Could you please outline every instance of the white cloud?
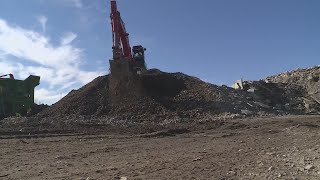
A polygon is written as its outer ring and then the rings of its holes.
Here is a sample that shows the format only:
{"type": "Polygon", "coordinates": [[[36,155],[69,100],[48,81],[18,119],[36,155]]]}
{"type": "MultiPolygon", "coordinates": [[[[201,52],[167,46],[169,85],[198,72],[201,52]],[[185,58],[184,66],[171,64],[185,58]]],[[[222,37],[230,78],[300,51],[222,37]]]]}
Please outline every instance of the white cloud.
{"type": "Polygon", "coordinates": [[[47,89],[41,88],[42,89],[37,89],[35,92],[35,101],[39,103],[50,102],[56,102],[60,99],[64,97],[67,94],[65,93],[61,93],[59,94],[52,91],[48,91],[47,89]]]}
{"type": "Polygon", "coordinates": [[[58,47],[51,44],[49,38],[33,31],[10,25],[4,20],[0,19],[0,64],[1,74],[8,73],[14,73],[18,78],[23,79],[27,78],[31,74],[37,75],[41,76],[41,83],[48,85],[45,87],[41,86],[41,91],[35,94],[38,101],[49,104],[56,102],[63,95],[72,89],[77,88],[89,82],[96,77],[102,74],[102,72],[88,71],[82,69],[80,65],[86,62],[82,59],[83,55],[82,50],[71,45],[71,42],[77,38],[76,33],[68,33],[61,38],[61,43],[58,47]]]}
{"type": "Polygon", "coordinates": [[[17,68],[10,64],[8,64],[4,62],[3,63],[5,57],[1,57],[0,60],[0,65],[1,73],[0,71],[1,76],[3,74],[9,74],[14,73],[17,69],[17,68]]]}
{"type": "Polygon", "coordinates": [[[37,19],[39,22],[42,28],[42,31],[45,32],[46,32],[46,24],[48,20],[48,18],[47,17],[42,15],[43,16],[38,16],[37,19]]]}
{"type": "Polygon", "coordinates": [[[77,34],[76,34],[72,32],[69,32],[65,34],[64,37],[61,38],[61,45],[67,45],[71,43],[73,42],[71,41],[73,41],[77,38],[77,34]]]}
{"type": "Polygon", "coordinates": [[[79,66],[79,60],[81,57],[81,49],[76,48],[70,45],[64,45],[55,47],[50,43],[48,38],[36,32],[20,28],[21,27],[12,27],[8,25],[5,21],[0,19],[0,50],[7,54],[11,55],[30,61],[49,67],[75,67],[79,66]]]}

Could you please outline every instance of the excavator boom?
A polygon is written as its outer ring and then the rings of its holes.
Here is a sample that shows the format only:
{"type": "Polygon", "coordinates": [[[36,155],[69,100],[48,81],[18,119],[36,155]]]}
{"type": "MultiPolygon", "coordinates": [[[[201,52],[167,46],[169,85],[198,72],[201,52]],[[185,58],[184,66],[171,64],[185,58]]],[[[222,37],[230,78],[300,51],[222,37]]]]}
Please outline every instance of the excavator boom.
{"type": "Polygon", "coordinates": [[[120,15],[120,13],[117,8],[117,4],[115,0],[111,0],[111,14],[110,16],[112,25],[113,43],[113,49],[115,49],[119,51],[123,57],[127,58],[130,60],[132,57],[131,51],[131,47],[129,41],[129,34],[126,32],[125,25],[120,15]]]}

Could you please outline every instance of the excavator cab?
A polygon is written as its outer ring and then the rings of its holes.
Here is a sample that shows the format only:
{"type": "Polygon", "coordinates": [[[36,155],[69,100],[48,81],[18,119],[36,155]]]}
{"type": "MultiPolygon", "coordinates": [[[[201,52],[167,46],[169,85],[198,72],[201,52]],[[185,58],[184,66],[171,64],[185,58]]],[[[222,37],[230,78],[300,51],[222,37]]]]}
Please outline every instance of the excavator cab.
{"type": "Polygon", "coordinates": [[[138,46],[133,46],[132,50],[133,52],[133,58],[135,62],[138,66],[145,66],[145,53],[144,53],[146,50],[146,48],[145,48],[140,45],[138,46]]]}
{"type": "Polygon", "coordinates": [[[142,47],[144,46],[138,45],[140,46],[133,46],[132,50],[133,54],[133,68],[136,72],[137,74],[141,74],[142,72],[146,70],[145,59],[145,54],[146,48],[142,47]]]}

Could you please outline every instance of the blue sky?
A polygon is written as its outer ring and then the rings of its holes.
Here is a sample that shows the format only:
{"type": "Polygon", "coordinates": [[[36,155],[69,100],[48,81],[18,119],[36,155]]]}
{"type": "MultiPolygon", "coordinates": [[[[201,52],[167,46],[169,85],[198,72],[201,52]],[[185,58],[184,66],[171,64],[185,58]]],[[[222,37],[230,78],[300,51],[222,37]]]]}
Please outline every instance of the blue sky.
{"type": "MultiPolygon", "coordinates": [[[[198,77],[206,81],[220,85],[225,84],[230,85],[236,80],[242,77],[251,80],[259,79],[284,71],[319,65],[320,49],[320,1],[314,0],[221,0],[203,0],[199,1],[179,0],[118,0],[118,5],[130,36],[131,45],[141,44],[147,48],[147,63],[148,67],[170,72],[181,72],[198,77]]],[[[32,73],[42,77],[41,84],[36,90],[36,98],[38,102],[52,104],[73,89],[77,89],[90,81],[97,76],[107,74],[109,69],[108,60],[111,56],[111,30],[109,17],[110,9],[109,0],[2,0],[0,4],[0,74],[13,72],[17,78],[24,79],[32,73]]]]}

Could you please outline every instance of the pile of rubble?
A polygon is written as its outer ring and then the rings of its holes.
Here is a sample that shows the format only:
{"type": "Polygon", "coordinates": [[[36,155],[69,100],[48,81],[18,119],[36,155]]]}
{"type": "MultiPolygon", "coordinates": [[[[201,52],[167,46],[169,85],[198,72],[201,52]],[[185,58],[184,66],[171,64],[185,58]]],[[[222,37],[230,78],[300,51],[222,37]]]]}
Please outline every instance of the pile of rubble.
{"type": "Polygon", "coordinates": [[[255,102],[266,108],[271,108],[275,110],[281,110],[290,114],[304,114],[304,109],[301,105],[302,102],[300,97],[304,97],[304,90],[295,86],[291,86],[285,83],[274,83],[267,80],[253,81],[248,81],[238,80],[233,87],[233,88],[244,91],[248,92],[255,102]]]}
{"type": "Polygon", "coordinates": [[[301,70],[285,73],[270,77],[265,80],[255,81],[238,81],[236,84],[239,88],[232,88],[225,86],[218,86],[204,82],[197,78],[186,75],[182,73],[166,73],[156,69],[152,69],[141,75],[125,79],[121,81],[114,79],[111,75],[101,76],[79,89],[71,91],[70,93],[58,102],[50,107],[45,109],[31,118],[26,118],[18,120],[13,118],[1,122],[0,127],[19,128],[23,128],[28,124],[34,128],[51,129],[71,128],[78,129],[85,125],[93,126],[94,132],[99,124],[103,129],[107,125],[113,127],[123,125],[147,124],[162,125],[197,122],[221,120],[225,120],[231,118],[241,118],[249,116],[262,116],[296,114],[315,113],[319,113],[319,95],[318,90],[320,86],[319,77],[319,67],[311,69],[301,70]]]}
{"type": "Polygon", "coordinates": [[[64,118],[71,115],[96,117],[115,118],[121,120],[150,121],[161,121],[166,119],[185,118],[201,118],[207,116],[218,116],[222,114],[237,114],[241,115],[274,114],[285,113],[280,109],[272,109],[272,107],[266,106],[263,99],[255,98],[255,95],[223,86],[222,87],[206,83],[197,78],[180,73],[168,73],[162,72],[156,69],[153,69],[140,76],[129,79],[125,82],[120,83],[112,79],[110,75],[99,77],[78,90],[71,91],[68,95],[51,107],[37,115],[42,118],[53,117],[64,118]]]}
{"type": "Polygon", "coordinates": [[[295,99],[299,106],[307,113],[320,113],[320,91],[319,93],[320,85],[320,66],[315,66],[315,67],[304,69],[299,69],[294,71],[282,73],[278,75],[272,76],[267,78],[268,81],[279,84],[285,84],[285,91],[300,91],[291,99],[295,99]]]}
{"type": "Polygon", "coordinates": [[[312,67],[314,68],[303,69],[299,69],[294,71],[282,73],[274,76],[269,77],[263,80],[257,81],[248,81],[238,80],[233,86],[233,88],[243,90],[253,94],[255,98],[274,109],[282,109],[291,114],[319,114],[320,110],[320,92],[319,94],[320,83],[319,79],[320,75],[320,67],[312,67]]]}

